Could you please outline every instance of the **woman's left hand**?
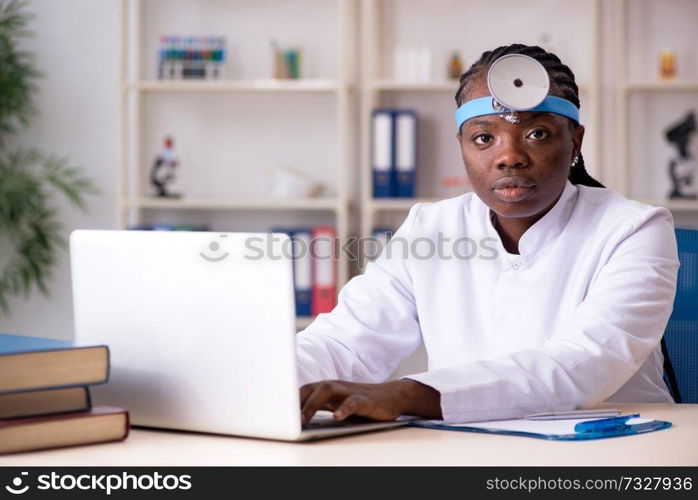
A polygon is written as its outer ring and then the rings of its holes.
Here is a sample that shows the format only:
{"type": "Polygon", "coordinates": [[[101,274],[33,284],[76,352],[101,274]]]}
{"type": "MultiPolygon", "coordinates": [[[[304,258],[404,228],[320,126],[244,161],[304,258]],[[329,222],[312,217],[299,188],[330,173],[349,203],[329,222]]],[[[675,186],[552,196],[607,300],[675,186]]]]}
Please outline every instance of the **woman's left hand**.
{"type": "Polygon", "coordinates": [[[335,420],[343,420],[352,415],[360,416],[382,421],[391,421],[402,415],[410,415],[433,419],[441,419],[440,393],[431,387],[410,379],[402,379],[394,381],[376,384],[348,382],[336,380],[329,380],[305,385],[300,389],[302,422],[308,424],[317,410],[332,410],[335,420]]]}

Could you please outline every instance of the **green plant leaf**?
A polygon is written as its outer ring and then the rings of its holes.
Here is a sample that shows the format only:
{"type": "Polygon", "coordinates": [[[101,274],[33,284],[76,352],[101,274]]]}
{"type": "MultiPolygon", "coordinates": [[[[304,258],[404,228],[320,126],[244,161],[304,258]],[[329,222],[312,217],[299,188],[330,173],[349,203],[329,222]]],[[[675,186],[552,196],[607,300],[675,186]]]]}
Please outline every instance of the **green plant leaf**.
{"type": "Polygon", "coordinates": [[[36,78],[41,77],[32,54],[18,49],[18,42],[32,35],[27,28],[32,16],[25,12],[26,2],[14,0],[8,1],[0,0],[0,240],[3,244],[3,254],[0,260],[0,311],[9,314],[9,298],[19,296],[28,297],[35,288],[48,297],[51,270],[55,263],[57,249],[67,246],[54,203],[56,195],[65,198],[74,206],[84,210],[86,206],[86,196],[99,193],[95,185],[64,157],[43,153],[35,148],[13,148],[8,146],[13,135],[28,125],[35,114],[34,96],[37,91],[36,78]]]}

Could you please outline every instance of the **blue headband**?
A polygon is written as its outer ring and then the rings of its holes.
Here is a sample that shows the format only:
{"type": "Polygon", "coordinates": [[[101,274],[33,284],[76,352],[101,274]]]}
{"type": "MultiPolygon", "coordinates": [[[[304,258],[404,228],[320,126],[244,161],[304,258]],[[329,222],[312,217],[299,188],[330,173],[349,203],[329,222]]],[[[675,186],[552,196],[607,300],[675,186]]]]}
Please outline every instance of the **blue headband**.
{"type": "MultiPolygon", "coordinates": [[[[499,107],[497,108],[493,107],[494,97],[488,96],[467,101],[458,108],[455,113],[455,117],[458,131],[466,120],[479,116],[495,114],[499,115],[509,113],[509,109],[499,107]]],[[[538,105],[532,108],[523,110],[516,110],[516,112],[548,112],[564,116],[580,124],[579,113],[579,109],[571,102],[565,99],[553,96],[546,96],[544,100],[538,105]]]]}

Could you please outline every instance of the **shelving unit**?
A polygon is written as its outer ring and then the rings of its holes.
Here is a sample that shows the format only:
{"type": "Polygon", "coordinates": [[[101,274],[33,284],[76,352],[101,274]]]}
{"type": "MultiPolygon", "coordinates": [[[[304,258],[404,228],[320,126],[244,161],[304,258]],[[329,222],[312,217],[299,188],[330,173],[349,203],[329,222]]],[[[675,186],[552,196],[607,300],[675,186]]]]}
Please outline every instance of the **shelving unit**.
{"type": "MultiPolygon", "coordinates": [[[[639,18],[628,16],[644,5],[665,6],[655,0],[581,0],[574,2],[543,0],[526,5],[507,2],[505,6],[458,0],[298,0],[293,7],[281,0],[200,0],[122,0],[122,31],[121,134],[118,217],[121,228],[162,217],[183,218],[187,224],[205,217],[218,222],[221,230],[235,230],[235,222],[305,220],[333,224],[342,242],[352,235],[370,236],[374,227],[389,226],[396,230],[413,204],[434,202],[460,193],[440,186],[439,177],[465,175],[453,125],[454,97],[459,82],[445,77],[447,51],[460,49],[466,69],[484,50],[513,41],[541,45],[540,35],[531,26],[554,36],[552,49],[575,71],[580,91],[582,122],[587,126],[583,151],[590,174],[600,180],[617,175],[614,187],[629,197],[686,214],[698,214],[698,201],[661,199],[662,192],[638,192],[632,184],[631,172],[642,171],[649,186],[657,183],[648,173],[660,178],[664,173],[651,170],[651,158],[631,154],[631,148],[648,147],[643,140],[635,139],[634,131],[648,126],[631,113],[638,100],[667,102],[694,98],[698,92],[698,74],[682,80],[666,82],[645,78],[645,73],[628,71],[639,48],[628,46],[628,25],[639,18]],[[206,172],[200,182],[183,199],[156,199],[147,195],[146,173],[160,137],[153,131],[178,113],[217,112],[217,103],[234,114],[219,112],[212,120],[219,120],[221,131],[237,125],[229,134],[207,128],[198,115],[191,141],[218,152],[228,136],[237,140],[236,148],[244,150],[246,120],[255,113],[273,132],[252,123],[248,136],[269,143],[253,151],[273,150],[279,130],[290,135],[285,144],[307,143],[288,154],[301,164],[306,159],[332,188],[323,198],[280,199],[241,188],[229,195],[224,188],[235,184],[232,170],[244,177],[257,169],[256,157],[232,158],[214,167],[195,156],[181,166],[186,171],[206,172]],[[416,198],[372,198],[371,113],[377,107],[411,108],[417,110],[419,133],[416,198]],[[176,81],[155,79],[154,66],[157,34],[196,32],[187,25],[191,19],[212,21],[211,32],[233,29],[229,51],[242,59],[227,79],[212,81],[176,81]],[[256,27],[275,22],[274,30],[286,36],[303,23],[309,23],[299,39],[322,44],[325,69],[309,71],[303,80],[270,79],[234,36],[257,41],[256,55],[264,54],[259,45],[268,42],[256,27]],[[399,45],[429,47],[432,51],[432,78],[429,82],[394,80],[392,54],[399,45]],[[621,68],[606,85],[616,106],[602,119],[601,68],[621,68]],[[175,27],[166,9],[198,12],[175,27]],[[311,11],[315,14],[289,22],[284,13],[311,11]],[[613,160],[602,165],[601,147],[615,149],[613,160]],[[496,31],[480,20],[492,20],[505,7],[508,15],[497,17],[496,31]],[[559,16],[549,27],[539,21],[552,12],[559,16]],[[290,114],[306,120],[301,127],[289,121],[290,114]],[[249,9],[238,16],[225,16],[238,8],[249,9]],[[284,122],[273,130],[277,110],[284,122]],[[166,19],[144,19],[155,11],[166,19]],[[355,208],[359,216],[357,227],[351,227],[355,208]],[[609,44],[613,36],[613,53],[602,52],[609,44]],[[617,141],[602,140],[615,130],[617,141]],[[352,192],[357,175],[359,192],[352,192]],[[164,112],[160,123],[152,117],[164,112]]],[[[357,271],[344,255],[338,265],[338,290],[357,271]]],[[[668,11],[694,13],[698,10],[690,0],[666,0],[668,11]]],[[[299,329],[310,321],[300,318],[299,329]]],[[[260,222],[258,231],[270,229],[260,222]]]]}
{"type": "Polygon", "coordinates": [[[400,211],[405,211],[417,203],[429,203],[438,201],[441,198],[412,198],[398,199],[400,198],[390,199],[372,198],[368,203],[369,207],[374,210],[389,211],[393,210],[400,211]]]}
{"type": "Polygon", "coordinates": [[[664,207],[674,212],[693,212],[698,211],[698,202],[694,200],[649,199],[643,199],[641,198],[637,201],[651,205],[664,207]]]}
{"type": "MultiPolygon", "coordinates": [[[[122,61],[120,147],[118,194],[118,225],[122,228],[141,223],[164,212],[172,216],[210,213],[225,214],[226,225],[211,230],[236,230],[236,222],[244,217],[247,224],[257,214],[272,213],[297,220],[314,214],[312,220],[322,217],[334,226],[340,241],[346,241],[350,233],[350,187],[352,182],[355,117],[352,111],[355,97],[353,90],[356,68],[354,48],[356,44],[356,7],[353,0],[337,0],[331,5],[323,0],[316,0],[316,11],[333,13],[334,18],[321,21],[336,26],[331,31],[336,40],[322,39],[322,47],[335,43],[336,77],[308,74],[305,80],[281,80],[241,74],[214,81],[203,80],[163,81],[154,79],[155,40],[162,32],[151,32],[158,29],[195,35],[202,27],[228,35],[228,58],[245,57],[237,52],[240,41],[222,30],[229,29],[220,9],[234,13],[239,6],[267,20],[277,14],[273,8],[270,13],[251,2],[230,0],[226,2],[201,1],[196,3],[172,2],[167,4],[142,0],[122,0],[122,61]],[[159,199],[148,195],[146,172],[153,158],[153,124],[157,125],[157,99],[167,99],[169,116],[178,111],[197,111],[199,102],[211,109],[211,95],[237,112],[245,108],[244,101],[264,94],[270,101],[245,105],[254,112],[286,103],[300,109],[317,107],[319,96],[332,101],[321,101],[323,114],[334,113],[334,123],[324,123],[323,129],[331,138],[334,156],[321,170],[334,170],[329,176],[333,187],[327,197],[302,199],[271,198],[264,195],[206,193],[196,192],[180,199],[159,199]],[[165,17],[177,9],[195,9],[195,15],[164,19],[145,18],[159,8],[165,17]],[[274,100],[278,94],[287,96],[281,104],[274,100]]],[[[216,181],[215,176],[226,169],[221,162],[217,170],[206,163],[189,163],[181,166],[191,172],[206,167],[205,175],[215,178],[209,184],[216,188],[230,180],[216,181]]],[[[349,268],[346,256],[340,255],[337,272],[337,290],[349,279],[349,268]]],[[[240,121],[236,115],[218,123],[223,128],[240,121]]],[[[297,318],[298,329],[307,326],[313,318],[297,318]]],[[[253,163],[236,169],[244,176],[246,167],[252,173],[257,166],[253,163]]],[[[216,145],[194,144],[190,147],[216,149],[216,145]]],[[[277,23],[282,33],[287,28],[282,17],[277,23]]],[[[318,21],[305,16],[309,29],[318,21]]],[[[188,139],[196,144],[196,138],[175,136],[175,140],[188,139]]],[[[259,225],[259,232],[269,231],[269,226],[259,225]]],[[[279,8],[290,8],[287,3],[279,1],[279,8]]],[[[307,150],[317,149],[315,143],[308,143],[307,150]]]]}
{"type": "Polygon", "coordinates": [[[366,82],[366,86],[369,90],[378,91],[414,91],[437,92],[454,92],[454,88],[458,89],[458,80],[450,80],[431,82],[423,82],[395,81],[378,79],[366,82]]]}
{"type": "Polygon", "coordinates": [[[622,86],[626,92],[639,91],[675,92],[678,91],[698,91],[698,81],[693,82],[685,81],[666,81],[664,82],[626,82],[622,86]]]}
{"type": "Polygon", "coordinates": [[[127,84],[127,90],[150,92],[257,92],[331,92],[336,93],[341,91],[342,87],[337,81],[320,79],[294,80],[260,79],[255,80],[227,81],[167,81],[149,80],[127,84]]]}
{"type": "MultiPolygon", "coordinates": [[[[619,188],[625,196],[657,206],[663,206],[672,211],[686,214],[698,213],[698,200],[662,198],[662,192],[669,192],[669,180],[666,168],[670,149],[661,142],[661,132],[670,122],[680,119],[679,108],[684,109],[682,102],[697,111],[698,93],[698,74],[686,75],[685,68],[679,63],[678,71],[679,79],[663,81],[659,78],[657,64],[659,52],[657,27],[661,26],[661,36],[670,39],[663,42],[671,44],[673,36],[680,36],[679,32],[693,36],[698,6],[694,2],[677,0],[660,2],[647,0],[615,0],[614,5],[614,58],[617,62],[615,123],[618,148],[617,159],[619,188]],[[629,39],[631,28],[642,34],[642,45],[630,46],[629,39]],[[676,24],[670,27],[666,24],[671,16],[676,24]],[[664,146],[664,153],[656,153],[664,146]],[[667,158],[662,165],[662,157],[667,158]]],[[[678,47],[685,52],[694,53],[693,47],[678,47]]]]}
{"type": "MultiPolygon", "coordinates": [[[[437,173],[464,174],[459,148],[452,138],[456,132],[452,128],[455,105],[453,98],[458,88],[459,81],[448,79],[433,72],[433,82],[394,81],[388,69],[392,67],[391,45],[405,41],[396,39],[405,34],[415,36],[408,44],[431,47],[438,68],[438,50],[449,44],[451,50],[466,48],[464,62],[465,69],[485,50],[519,39],[525,42],[525,23],[509,15],[498,18],[496,32],[504,35],[501,40],[489,30],[477,25],[476,19],[491,19],[494,7],[469,2],[412,0],[400,3],[393,0],[361,0],[362,31],[361,36],[361,148],[360,167],[362,184],[360,195],[362,236],[371,236],[374,226],[399,225],[410,207],[419,202],[430,202],[456,195],[452,192],[445,194],[434,188],[437,173]],[[417,199],[374,199],[372,194],[371,135],[371,116],[374,108],[397,106],[417,108],[419,124],[421,109],[430,112],[427,124],[417,126],[424,133],[428,126],[429,144],[425,144],[421,134],[418,139],[417,199]],[[429,26],[441,26],[427,36],[417,28],[424,22],[413,13],[412,24],[404,20],[411,27],[400,30],[398,17],[409,11],[420,9],[430,16],[429,26]],[[438,38],[433,43],[429,36],[438,38]]],[[[583,9],[590,31],[598,36],[592,36],[591,46],[586,48],[587,59],[579,86],[582,103],[582,118],[587,128],[584,151],[590,174],[599,175],[600,93],[601,7],[600,0],[584,1],[583,9]]],[[[561,9],[559,3],[552,3],[536,7],[526,6],[527,10],[544,12],[546,8],[561,9]]],[[[563,53],[562,58],[579,74],[573,61],[566,60],[563,53]]],[[[446,66],[444,60],[441,74],[445,74],[446,66]]]]}
{"type": "Polygon", "coordinates": [[[142,198],[124,200],[124,209],[152,208],[176,210],[232,210],[239,209],[270,210],[274,211],[291,209],[298,210],[317,210],[334,212],[338,210],[339,204],[337,200],[329,198],[325,199],[321,198],[298,198],[294,199],[290,198],[281,199],[277,198],[222,199],[210,198],[206,199],[188,198],[180,200],[174,199],[142,198]]]}

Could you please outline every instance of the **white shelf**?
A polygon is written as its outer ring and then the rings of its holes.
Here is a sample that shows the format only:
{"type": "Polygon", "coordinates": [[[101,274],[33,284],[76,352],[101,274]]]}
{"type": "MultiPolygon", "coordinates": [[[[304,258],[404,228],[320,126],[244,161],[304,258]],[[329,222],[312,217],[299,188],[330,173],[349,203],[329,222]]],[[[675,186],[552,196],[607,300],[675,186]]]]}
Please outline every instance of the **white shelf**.
{"type": "Polygon", "coordinates": [[[459,80],[449,80],[429,82],[382,80],[372,80],[368,82],[368,87],[373,90],[384,91],[416,91],[439,92],[445,91],[450,92],[456,92],[459,85],[459,80]]]}
{"type": "MultiPolygon", "coordinates": [[[[451,92],[455,94],[459,87],[460,83],[458,79],[428,82],[410,81],[401,81],[382,79],[380,80],[371,80],[366,84],[370,90],[379,91],[405,91],[428,92],[451,92]]],[[[590,92],[591,86],[587,83],[578,83],[579,92],[590,92]]]]}
{"type": "Polygon", "coordinates": [[[124,84],[124,88],[131,91],[152,92],[192,92],[196,93],[205,92],[338,92],[342,87],[339,81],[326,79],[308,79],[290,80],[268,79],[258,79],[256,80],[240,80],[194,81],[190,80],[182,81],[146,80],[124,84]]]}
{"type": "Polygon", "coordinates": [[[369,201],[369,208],[376,211],[404,211],[408,210],[417,203],[430,203],[439,201],[444,198],[394,198],[378,199],[374,198],[369,201]]]}
{"type": "Polygon", "coordinates": [[[664,207],[670,210],[676,211],[689,212],[694,211],[698,212],[698,200],[680,199],[642,199],[641,202],[655,206],[659,206],[664,207]]]}
{"type": "Polygon", "coordinates": [[[667,81],[627,82],[624,84],[624,88],[629,91],[698,91],[698,81],[683,81],[677,80],[675,81],[667,81]]]}
{"type": "Polygon", "coordinates": [[[219,199],[211,198],[198,198],[164,199],[143,197],[145,198],[128,199],[124,203],[125,208],[140,208],[186,210],[241,210],[245,209],[264,210],[329,210],[334,211],[339,209],[339,200],[332,198],[318,198],[314,199],[290,198],[286,199],[278,198],[219,199]]]}
{"type": "MultiPolygon", "coordinates": [[[[444,198],[406,198],[404,199],[374,199],[370,201],[370,209],[377,211],[407,211],[414,205],[418,203],[433,203],[441,200],[444,198]]],[[[698,211],[698,200],[684,200],[678,199],[674,200],[666,199],[639,199],[638,201],[655,206],[660,206],[665,207],[671,210],[680,211],[698,211]]]]}

